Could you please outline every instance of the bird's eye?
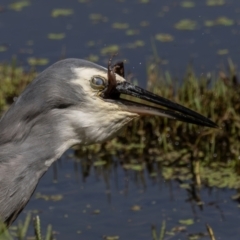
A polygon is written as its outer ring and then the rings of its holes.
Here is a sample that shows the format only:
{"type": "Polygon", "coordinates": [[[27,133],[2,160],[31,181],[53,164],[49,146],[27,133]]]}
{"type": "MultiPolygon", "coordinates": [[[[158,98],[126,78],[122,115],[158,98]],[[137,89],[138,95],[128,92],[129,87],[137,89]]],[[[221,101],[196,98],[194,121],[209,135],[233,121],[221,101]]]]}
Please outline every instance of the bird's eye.
{"type": "Polygon", "coordinates": [[[92,87],[96,89],[104,89],[105,87],[105,81],[102,77],[96,76],[94,76],[91,80],[90,82],[92,87]]]}

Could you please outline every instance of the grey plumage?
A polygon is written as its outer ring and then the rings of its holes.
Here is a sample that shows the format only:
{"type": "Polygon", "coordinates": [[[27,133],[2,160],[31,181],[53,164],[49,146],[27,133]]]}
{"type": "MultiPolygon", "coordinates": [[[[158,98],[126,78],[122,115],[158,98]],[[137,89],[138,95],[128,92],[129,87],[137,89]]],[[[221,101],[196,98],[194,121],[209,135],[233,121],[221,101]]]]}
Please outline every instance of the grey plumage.
{"type": "Polygon", "coordinates": [[[88,67],[103,69],[94,63],[90,63],[84,60],[76,59],[65,59],[54,64],[45,70],[28,85],[21,95],[0,121],[0,144],[3,144],[9,141],[20,139],[22,138],[23,130],[19,134],[18,129],[23,127],[30,129],[28,124],[30,124],[37,120],[38,116],[42,116],[42,114],[46,114],[53,109],[56,108],[60,109],[70,107],[79,104],[83,104],[84,92],[80,86],[73,86],[68,82],[76,77],[72,69],[79,67],[88,67]]]}
{"type": "Polygon", "coordinates": [[[48,168],[44,165],[44,160],[51,159],[56,156],[55,150],[59,148],[61,141],[64,141],[59,134],[59,128],[62,127],[61,112],[63,112],[68,108],[73,108],[78,105],[83,105],[85,94],[81,86],[74,86],[70,84],[70,80],[76,78],[73,69],[77,67],[89,67],[100,68],[95,64],[91,64],[83,60],[77,59],[67,59],[58,62],[44,71],[28,85],[21,95],[5,114],[0,121],[0,219],[10,225],[27,202],[32,194],[37,184],[39,179],[48,168]]]}
{"type": "Polygon", "coordinates": [[[0,120],[0,220],[9,225],[13,222],[29,200],[40,179],[52,163],[60,157],[71,146],[77,144],[86,145],[105,141],[115,136],[127,123],[143,114],[163,116],[208,127],[218,127],[212,121],[193,111],[131,84],[124,79],[123,62],[112,67],[110,61],[107,69],[88,61],[77,59],[66,59],[52,65],[36,77],[26,88],[0,120]],[[121,94],[129,95],[158,105],[160,107],[154,107],[122,99],[121,94]]]}

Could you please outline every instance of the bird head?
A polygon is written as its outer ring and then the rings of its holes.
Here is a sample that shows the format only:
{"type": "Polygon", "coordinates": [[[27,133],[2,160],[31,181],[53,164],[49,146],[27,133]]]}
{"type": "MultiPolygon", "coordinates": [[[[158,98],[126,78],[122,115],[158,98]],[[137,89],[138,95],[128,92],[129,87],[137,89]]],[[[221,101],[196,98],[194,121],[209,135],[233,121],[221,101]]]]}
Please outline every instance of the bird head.
{"type": "Polygon", "coordinates": [[[100,142],[114,136],[129,122],[134,119],[144,115],[165,117],[203,126],[212,127],[217,127],[217,125],[209,119],[181,105],[164,98],[137,86],[135,86],[124,78],[124,65],[122,61],[112,66],[112,61],[110,58],[107,68],[88,62],[87,61],[88,67],[80,67],[73,70],[75,73],[76,78],[72,80],[72,83],[82,87],[87,96],[88,101],[85,101],[87,106],[86,111],[78,111],[80,121],[86,120],[86,125],[91,125],[92,133],[90,135],[94,136],[94,140],[99,140],[100,142]]]}
{"type": "Polygon", "coordinates": [[[189,109],[161,97],[132,84],[125,80],[123,63],[112,65],[110,60],[107,69],[96,64],[81,59],[67,59],[55,63],[37,76],[26,88],[0,120],[0,211],[1,219],[7,224],[11,224],[26,204],[34,190],[40,178],[54,161],[58,159],[69,147],[78,143],[86,145],[104,141],[115,136],[125,125],[135,118],[145,115],[154,115],[161,116],[209,127],[217,127],[217,125],[207,118],[189,109]],[[133,97],[131,101],[127,97],[133,97]],[[139,99],[145,102],[138,102],[139,99]]]}
{"type": "Polygon", "coordinates": [[[61,138],[69,142],[68,146],[78,143],[85,145],[104,141],[117,135],[121,129],[134,119],[144,115],[165,117],[203,126],[212,127],[217,127],[217,125],[209,119],[185,107],[132,84],[124,79],[124,66],[122,62],[112,65],[110,58],[107,68],[105,68],[89,61],[78,59],[65,59],[54,64],[41,73],[30,83],[1,120],[0,129],[3,142],[15,138],[21,139],[35,129],[42,136],[52,132],[58,133],[63,136],[61,138]],[[11,128],[7,127],[11,121],[11,128]]]}

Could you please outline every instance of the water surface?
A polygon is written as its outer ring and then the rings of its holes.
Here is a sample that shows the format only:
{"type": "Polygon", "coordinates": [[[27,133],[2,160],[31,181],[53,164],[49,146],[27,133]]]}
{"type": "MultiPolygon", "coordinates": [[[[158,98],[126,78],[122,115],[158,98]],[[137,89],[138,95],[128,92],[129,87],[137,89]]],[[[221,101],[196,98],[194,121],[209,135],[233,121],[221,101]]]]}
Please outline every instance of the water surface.
{"type": "MultiPolygon", "coordinates": [[[[138,79],[141,85],[146,85],[146,64],[153,55],[158,55],[163,69],[168,69],[178,80],[182,77],[189,62],[193,62],[198,75],[212,71],[217,71],[225,66],[229,55],[238,66],[239,62],[239,38],[240,34],[239,25],[240,2],[236,0],[226,0],[224,5],[211,7],[206,5],[206,1],[193,1],[196,5],[191,8],[185,8],[181,6],[180,1],[166,0],[151,0],[146,3],[137,0],[125,1],[99,1],[55,0],[29,1],[30,5],[19,11],[15,11],[8,6],[15,1],[2,0],[0,4],[2,10],[0,14],[0,46],[4,47],[0,53],[0,61],[10,61],[15,54],[23,67],[30,70],[29,57],[48,59],[48,64],[41,66],[37,66],[37,70],[41,70],[62,57],[85,58],[95,60],[100,64],[105,65],[110,53],[104,54],[103,50],[110,46],[115,45],[119,48],[119,54],[117,58],[127,60],[127,72],[133,73],[138,79]],[[192,30],[177,30],[174,25],[185,19],[189,19],[196,22],[196,28],[192,30]],[[212,21],[222,17],[232,20],[232,24],[224,26],[220,25],[210,27],[206,26],[206,21],[212,21]],[[73,14],[55,18],[51,16],[52,10],[60,8],[73,10],[73,14]],[[169,34],[174,40],[169,42],[162,42],[155,39],[156,34],[169,34]],[[48,38],[49,34],[66,34],[62,40],[52,40],[48,38]],[[116,23],[127,24],[126,29],[117,29],[113,27],[116,23]]],[[[217,239],[237,239],[240,234],[239,221],[239,204],[231,199],[237,190],[202,187],[198,194],[204,203],[203,208],[198,205],[191,194],[175,180],[163,180],[160,167],[157,176],[153,177],[145,170],[143,172],[124,170],[118,160],[118,156],[112,157],[113,164],[108,168],[104,166],[94,167],[90,164],[87,170],[82,168],[81,162],[86,161],[87,156],[81,158],[73,157],[73,150],[68,150],[57,164],[51,167],[41,180],[34,195],[19,219],[24,219],[27,212],[38,209],[44,230],[51,223],[58,239],[100,239],[105,235],[118,236],[122,239],[135,239],[142,240],[151,239],[151,225],[156,225],[158,232],[164,220],[168,232],[175,228],[174,236],[166,235],[166,239],[190,239],[191,234],[199,234],[199,239],[210,239],[206,234],[206,222],[213,228],[217,239]],[[62,200],[58,201],[38,199],[39,193],[46,195],[63,195],[62,200]],[[194,224],[186,225],[180,220],[190,220],[194,224]],[[139,211],[131,210],[135,206],[139,211]]]]}
{"type": "MultiPolygon", "coordinates": [[[[0,53],[0,60],[10,60],[14,54],[27,67],[27,61],[28,57],[47,58],[50,64],[58,60],[62,54],[66,57],[88,58],[94,54],[98,63],[105,65],[109,54],[103,55],[102,49],[116,44],[119,48],[119,58],[128,60],[127,70],[136,75],[141,83],[145,85],[146,77],[146,63],[156,50],[163,64],[176,78],[181,78],[188,63],[193,62],[196,69],[199,74],[219,69],[225,65],[229,56],[239,66],[239,38],[240,34],[239,25],[240,2],[236,0],[226,0],[222,6],[208,6],[205,1],[192,1],[196,5],[191,8],[183,8],[180,1],[168,0],[160,1],[156,0],[142,1],[135,0],[127,1],[107,1],[103,2],[95,0],[83,1],[72,0],[34,1],[29,1],[30,5],[19,11],[15,11],[8,7],[15,1],[1,0],[2,11],[0,15],[0,29],[1,33],[0,44],[6,46],[7,50],[0,53]],[[197,26],[193,30],[178,30],[175,26],[183,19],[193,20],[197,26]],[[74,14],[55,18],[51,16],[54,9],[67,9],[72,10],[74,14]],[[173,41],[167,42],[161,42],[155,39],[156,34],[168,34],[173,37],[173,41]],[[207,26],[207,21],[216,21],[221,17],[228,20],[211,27],[207,26]],[[62,40],[51,40],[47,37],[51,34],[66,34],[62,40]],[[116,23],[119,29],[116,30],[116,23]]],[[[46,67],[44,66],[38,69],[40,70],[46,67]]]]}

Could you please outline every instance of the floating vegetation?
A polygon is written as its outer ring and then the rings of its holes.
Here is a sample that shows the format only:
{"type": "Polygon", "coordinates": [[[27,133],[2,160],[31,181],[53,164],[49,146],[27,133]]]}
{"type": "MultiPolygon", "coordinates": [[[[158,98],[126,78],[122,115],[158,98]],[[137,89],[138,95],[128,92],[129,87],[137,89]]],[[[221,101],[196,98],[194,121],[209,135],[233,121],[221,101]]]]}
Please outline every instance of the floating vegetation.
{"type": "Polygon", "coordinates": [[[119,23],[117,22],[112,24],[112,28],[117,29],[125,29],[129,28],[129,24],[127,23],[119,23]]]}
{"type": "Polygon", "coordinates": [[[156,35],[155,38],[157,40],[163,42],[170,42],[174,40],[174,37],[173,36],[169,34],[160,33],[156,35]]]}
{"type": "Polygon", "coordinates": [[[207,0],[206,3],[207,6],[221,6],[225,4],[226,3],[225,0],[207,0]]]}
{"type": "Polygon", "coordinates": [[[190,225],[194,224],[194,220],[192,219],[182,219],[184,220],[179,220],[179,223],[185,225],[190,225]]]}
{"type": "Polygon", "coordinates": [[[204,25],[208,27],[221,26],[230,26],[234,25],[235,22],[233,22],[235,21],[226,17],[220,17],[215,20],[209,20],[205,21],[204,25]]]}
{"type": "Polygon", "coordinates": [[[174,27],[179,30],[195,30],[197,26],[197,25],[196,21],[195,21],[188,19],[183,19],[176,23],[174,27]]]}
{"type": "Polygon", "coordinates": [[[10,9],[16,11],[20,11],[24,8],[30,6],[30,1],[25,0],[16,2],[10,4],[9,7],[10,9]]]}
{"type": "Polygon", "coordinates": [[[99,61],[99,56],[92,54],[91,54],[87,57],[86,58],[88,61],[97,62],[99,61]]]}
{"type": "Polygon", "coordinates": [[[217,52],[218,55],[225,55],[229,53],[229,50],[227,49],[219,49],[217,52]]]}
{"type": "Polygon", "coordinates": [[[31,57],[27,59],[29,65],[34,66],[39,65],[37,66],[42,66],[48,64],[49,60],[46,58],[39,58],[31,57]]]}
{"type": "Polygon", "coordinates": [[[195,7],[195,2],[191,1],[184,1],[180,3],[180,6],[186,8],[190,8],[195,7]]]}
{"type": "Polygon", "coordinates": [[[133,48],[131,49],[135,48],[142,47],[145,45],[145,42],[141,40],[136,40],[135,42],[127,44],[128,49],[129,48],[133,48]]]}
{"type": "Polygon", "coordinates": [[[109,55],[113,54],[117,52],[119,52],[120,47],[117,45],[110,45],[101,49],[101,54],[104,55],[109,55]]]}
{"type": "Polygon", "coordinates": [[[75,12],[71,9],[53,9],[51,13],[51,16],[55,18],[65,16],[69,16],[73,14],[75,12]]]}
{"type": "Polygon", "coordinates": [[[92,22],[92,23],[107,22],[108,20],[109,19],[101,14],[93,13],[94,14],[90,14],[89,17],[89,18],[92,22]]]}
{"type": "Polygon", "coordinates": [[[49,33],[48,35],[48,39],[55,40],[60,40],[64,38],[65,38],[65,33],[49,33]]]}
{"type": "Polygon", "coordinates": [[[8,50],[8,46],[6,45],[0,45],[0,52],[4,52],[8,50]]]}
{"type": "Polygon", "coordinates": [[[106,240],[118,240],[121,238],[118,236],[103,236],[103,239],[106,240]]]}
{"type": "Polygon", "coordinates": [[[125,34],[128,36],[133,36],[139,34],[139,30],[135,29],[130,29],[126,30],[125,34]]]}
{"type": "Polygon", "coordinates": [[[35,195],[35,198],[38,199],[42,199],[46,201],[55,201],[53,202],[59,201],[63,199],[63,195],[59,194],[55,195],[46,195],[42,194],[39,192],[38,191],[35,195]]]}

